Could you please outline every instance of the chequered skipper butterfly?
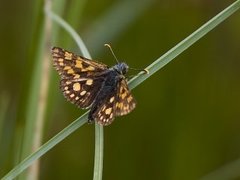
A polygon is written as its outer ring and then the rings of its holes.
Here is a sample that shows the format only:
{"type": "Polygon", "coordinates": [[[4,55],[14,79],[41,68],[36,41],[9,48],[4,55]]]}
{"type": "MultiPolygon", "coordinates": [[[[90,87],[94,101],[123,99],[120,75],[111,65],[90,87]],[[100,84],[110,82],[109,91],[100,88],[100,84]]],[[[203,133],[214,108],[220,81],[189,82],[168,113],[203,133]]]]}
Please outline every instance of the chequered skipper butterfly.
{"type": "MultiPolygon", "coordinates": [[[[111,124],[116,116],[121,116],[127,114],[133,110],[136,106],[136,102],[131,93],[128,87],[127,82],[125,76],[129,68],[127,64],[122,62],[118,62],[117,64],[110,68],[105,64],[82,57],[58,47],[53,47],[52,50],[53,61],[54,66],[61,77],[60,86],[63,93],[67,100],[76,105],[80,108],[85,109],[90,108],[90,112],[88,116],[88,122],[90,123],[94,121],[102,125],[107,125],[111,124]]],[[[110,49],[114,56],[116,58],[110,46],[107,45],[110,49]]]]}

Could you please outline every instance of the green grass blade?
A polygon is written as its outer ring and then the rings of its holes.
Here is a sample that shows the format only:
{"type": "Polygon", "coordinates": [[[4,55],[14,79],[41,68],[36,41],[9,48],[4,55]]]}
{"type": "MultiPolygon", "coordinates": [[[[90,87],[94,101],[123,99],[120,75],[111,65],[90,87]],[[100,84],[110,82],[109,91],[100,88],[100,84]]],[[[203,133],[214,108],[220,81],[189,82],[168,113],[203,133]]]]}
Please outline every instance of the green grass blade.
{"type": "MultiPolygon", "coordinates": [[[[29,86],[27,98],[23,100],[24,104],[24,114],[20,117],[25,119],[25,125],[23,131],[23,138],[20,153],[20,161],[24,160],[33,150],[35,134],[34,135],[36,124],[37,124],[38,106],[40,91],[40,82],[42,78],[41,75],[43,65],[42,61],[44,49],[44,38],[45,32],[44,30],[45,26],[45,22],[41,10],[38,8],[42,6],[42,1],[38,0],[34,2],[34,12],[37,12],[34,15],[35,18],[34,31],[37,35],[32,40],[27,60],[28,62],[32,61],[31,66],[32,71],[29,86]]],[[[26,179],[26,177],[30,173],[24,173],[19,179],[26,179]]],[[[26,77],[26,80],[29,80],[29,77],[26,77]]]]}
{"type": "MultiPolygon", "coordinates": [[[[66,16],[66,20],[70,26],[74,29],[78,29],[79,23],[79,21],[80,23],[83,16],[84,10],[84,9],[87,3],[87,0],[82,0],[80,1],[67,1],[68,6],[65,10],[66,16]]],[[[63,47],[71,47],[73,44],[72,37],[69,36],[69,33],[61,32],[60,34],[60,38],[58,38],[58,42],[59,42],[65,46],[63,47]]],[[[61,15],[57,13],[60,17],[61,15]]],[[[53,12],[57,12],[55,11],[53,10],[53,12]]],[[[60,26],[56,24],[58,27],[60,26]]]]}
{"type": "Polygon", "coordinates": [[[39,148],[38,150],[30,155],[19,164],[13,169],[5,176],[4,176],[2,180],[8,180],[13,179],[28,167],[35,161],[38,159],[47,152],[60,142],[63,140],[72,133],[87,122],[87,113],[86,113],[80,117],[69,125],[56,135],[39,148]]]}
{"type": "Polygon", "coordinates": [[[93,180],[101,180],[102,178],[103,162],[103,147],[104,143],[103,130],[103,126],[99,125],[96,122],[95,127],[95,149],[94,166],[94,171],[93,180]]]}
{"type": "Polygon", "coordinates": [[[45,12],[47,15],[48,16],[59,25],[63,27],[71,36],[76,42],[79,48],[82,52],[83,55],[88,58],[91,58],[90,54],[87,49],[83,41],[76,32],[70,25],[57,15],[54,13],[49,9],[45,8],[45,12]]]}
{"type": "Polygon", "coordinates": [[[240,166],[240,159],[238,159],[234,161],[227,164],[212,172],[208,174],[201,178],[199,179],[202,180],[219,180],[234,179],[238,179],[240,176],[240,170],[239,172],[240,166]]]}
{"type": "MultiPolygon", "coordinates": [[[[182,41],[177,45],[165,54],[150,65],[146,68],[150,71],[148,75],[139,75],[132,79],[129,84],[131,89],[135,88],[137,86],[145,80],[172,60],[178,55],[185,50],[211,30],[231,15],[235,12],[240,8],[240,0],[238,0],[224,10],[209,21],[188,37],[182,41]]],[[[31,165],[35,160],[39,158],[56,145],[81,126],[87,121],[87,113],[83,115],[67,127],[63,129],[60,133],[55,136],[42,146],[39,149],[39,150],[29,156],[12,170],[2,179],[14,178],[25,169],[31,165]]]]}
{"type": "MultiPolygon", "coordinates": [[[[137,76],[132,79],[129,83],[130,88],[134,88],[148,78],[157,71],[173,60],[176,57],[192,45],[209,32],[240,8],[240,0],[237,0],[232,4],[228,7],[222,11],[194,32],[171,49],[166,53],[146,68],[149,72],[149,74],[147,75],[141,76],[141,79],[137,76]]],[[[139,73],[139,75],[141,74],[143,73],[139,73]]]]}

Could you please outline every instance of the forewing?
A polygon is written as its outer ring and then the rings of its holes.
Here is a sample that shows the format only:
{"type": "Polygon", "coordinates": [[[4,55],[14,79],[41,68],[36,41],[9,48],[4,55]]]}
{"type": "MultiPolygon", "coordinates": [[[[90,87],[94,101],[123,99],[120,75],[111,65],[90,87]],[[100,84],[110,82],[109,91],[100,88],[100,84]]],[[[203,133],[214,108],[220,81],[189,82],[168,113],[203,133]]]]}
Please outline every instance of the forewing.
{"type": "Polygon", "coordinates": [[[107,65],[106,65],[102,63],[85,58],[81,56],[79,56],[73,53],[57,47],[53,47],[52,50],[52,55],[54,63],[53,64],[56,69],[61,76],[62,78],[67,77],[72,77],[76,79],[78,79],[81,77],[89,77],[94,76],[107,69],[108,69],[107,65]]]}
{"type": "Polygon", "coordinates": [[[131,112],[136,106],[136,102],[129,89],[127,83],[125,79],[122,79],[119,84],[118,87],[117,96],[116,101],[114,105],[115,112],[115,116],[120,116],[125,115],[131,112]]]}
{"type": "Polygon", "coordinates": [[[61,81],[60,86],[63,93],[67,100],[81,108],[88,108],[93,102],[104,80],[104,78],[102,77],[91,79],[93,78],[68,79],[61,79],[61,81]]]}

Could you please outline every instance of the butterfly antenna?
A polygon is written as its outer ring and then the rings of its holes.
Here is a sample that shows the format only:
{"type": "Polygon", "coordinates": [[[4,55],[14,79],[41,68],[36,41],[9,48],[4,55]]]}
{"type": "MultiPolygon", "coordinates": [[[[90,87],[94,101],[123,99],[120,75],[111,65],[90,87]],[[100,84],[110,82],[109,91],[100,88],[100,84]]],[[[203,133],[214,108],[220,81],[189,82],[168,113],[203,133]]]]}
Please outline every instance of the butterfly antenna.
{"type": "Polygon", "coordinates": [[[111,44],[104,44],[104,46],[108,47],[110,50],[112,54],[117,62],[118,64],[119,62],[117,58],[110,45],[111,44]]]}

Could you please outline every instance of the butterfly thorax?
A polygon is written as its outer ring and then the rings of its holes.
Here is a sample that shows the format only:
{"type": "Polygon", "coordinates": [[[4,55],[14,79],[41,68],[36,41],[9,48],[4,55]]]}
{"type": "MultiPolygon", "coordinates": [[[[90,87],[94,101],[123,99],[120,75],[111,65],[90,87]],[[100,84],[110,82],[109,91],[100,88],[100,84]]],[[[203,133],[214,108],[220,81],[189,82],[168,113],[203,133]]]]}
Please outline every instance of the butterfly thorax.
{"type": "Polygon", "coordinates": [[[127,64],[123,62],[119,62],[121,63],[117,63],[115,66],[111,67],[118,72],[120,74],[125,75],[128,71],[129,68],[127,64]]]}

